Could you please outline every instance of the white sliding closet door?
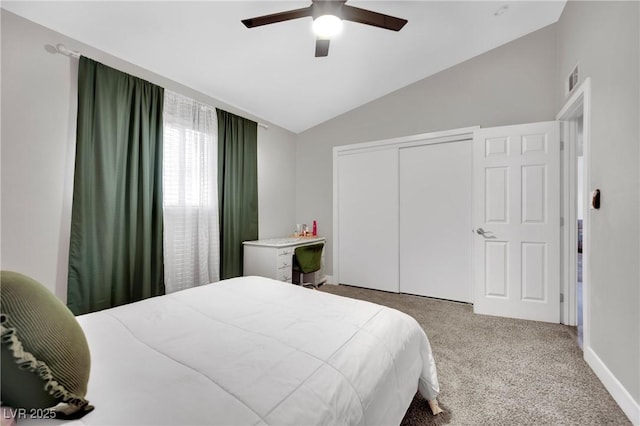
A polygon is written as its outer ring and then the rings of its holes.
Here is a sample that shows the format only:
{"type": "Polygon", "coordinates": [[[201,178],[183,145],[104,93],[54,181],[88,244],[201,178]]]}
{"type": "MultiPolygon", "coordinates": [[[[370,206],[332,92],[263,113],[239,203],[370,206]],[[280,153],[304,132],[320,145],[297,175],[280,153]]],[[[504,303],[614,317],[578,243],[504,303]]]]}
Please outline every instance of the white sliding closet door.
{"type": "Polygon", "coordinates": [[[338,216],[337,245],[339,252],[339,282],[344,284],[394,292],[399,292],[398,274],[398,151],[386,149],[342,154],[337,157],[337,188],[338,216]]]}
{"type": "Polygon", "coordinates": [[[400,292],[466,302],[473,302],[472,269],[472,140],[462,140],[453,142],[435,143],[402,148],[399,150],[400,244],[400,292]]]}

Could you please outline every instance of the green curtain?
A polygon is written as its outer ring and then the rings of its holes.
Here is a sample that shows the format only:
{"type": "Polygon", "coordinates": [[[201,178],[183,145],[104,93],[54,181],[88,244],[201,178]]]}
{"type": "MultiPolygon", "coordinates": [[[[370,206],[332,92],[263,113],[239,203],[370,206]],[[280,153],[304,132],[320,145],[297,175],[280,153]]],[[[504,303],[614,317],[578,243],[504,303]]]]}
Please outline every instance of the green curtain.
{"type": "Polygon", "coordinates": [[[111,68],[82,56],[79,61],[77,135],[68,279],[68,307],[77,315],[128,303],[164,293],[162,197],[162,137],[163,89],[148,82],[111,68]]]}
{"type": "Polygon", "coordinates": [[[219,199],[220,243],[220,279],[242,276],[243,258],[243,241],[258,239],[258,193],[257,170],[257,123],[222,110],[217,109],[218,125],[218,177],[219,199]]]}

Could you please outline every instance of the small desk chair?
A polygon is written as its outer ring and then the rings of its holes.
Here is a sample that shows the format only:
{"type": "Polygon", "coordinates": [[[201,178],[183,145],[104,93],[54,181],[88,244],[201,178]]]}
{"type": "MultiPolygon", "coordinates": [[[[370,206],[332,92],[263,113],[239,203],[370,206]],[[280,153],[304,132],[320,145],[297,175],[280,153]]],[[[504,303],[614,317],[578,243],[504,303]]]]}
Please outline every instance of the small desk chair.
{"type": "Polygon", "coordinates": [[[309,287],[317,288],[318,286],[315,282],[311,283],[305,283],[304,279],[304,275],[313,273],[321,269],[322,263],[322,251],[325,243],[317,243],[304,246],[297,247],[294,253],[292,267],[293,272],[292,277],[292,283],[309,287]]]}

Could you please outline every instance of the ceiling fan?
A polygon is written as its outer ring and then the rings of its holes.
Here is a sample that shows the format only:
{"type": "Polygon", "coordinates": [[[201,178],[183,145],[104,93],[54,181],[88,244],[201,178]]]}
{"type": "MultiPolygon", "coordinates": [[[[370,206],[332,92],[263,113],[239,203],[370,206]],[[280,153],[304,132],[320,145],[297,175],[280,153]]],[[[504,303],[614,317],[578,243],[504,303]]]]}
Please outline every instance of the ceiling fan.
{"type": "Polygon", "coordinates": [[[307,7],[241,20],[247,28],[251,28],[306,17],[312,17],[314,21],[313,28],[316,35],[316,42],[315,57],[323,57],[328,55],[330,38],[342,29],[342,20],[346,20],[390,30],[399,31],[408,21],[403,19],[344,4],[348,0],[312,0],[312,4],[307,7]]]}

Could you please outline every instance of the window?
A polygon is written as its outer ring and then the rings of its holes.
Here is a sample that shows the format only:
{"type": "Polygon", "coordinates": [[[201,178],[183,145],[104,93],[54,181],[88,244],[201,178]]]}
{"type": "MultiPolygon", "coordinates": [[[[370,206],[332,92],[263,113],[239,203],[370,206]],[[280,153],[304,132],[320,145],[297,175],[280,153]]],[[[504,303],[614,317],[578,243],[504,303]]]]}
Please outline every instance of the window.
{"type": "Polygon", "coordinates": [[[217,205],[217,200],[211,200],[210,186],[216,179],[211,174],[216,171],[214,167],[210,167],[209,160],[213,155],[212,150],[214,146],[214,138],[206,133],[184,128],[169,124],[165,124],[164,129],[163,200],[164,207],[172,207],[193,206],[191,207],[217,205]]]}
{"type": "Polygon", "coordinates": [[[165,90],[163,141],[163,198],[165,285],[167,293],[219,280],[219,233],[217,179],[217,119],[215,109],[178,94],[165,90]]]}

